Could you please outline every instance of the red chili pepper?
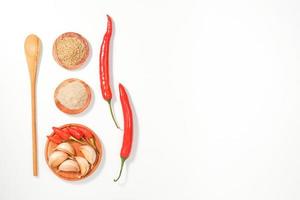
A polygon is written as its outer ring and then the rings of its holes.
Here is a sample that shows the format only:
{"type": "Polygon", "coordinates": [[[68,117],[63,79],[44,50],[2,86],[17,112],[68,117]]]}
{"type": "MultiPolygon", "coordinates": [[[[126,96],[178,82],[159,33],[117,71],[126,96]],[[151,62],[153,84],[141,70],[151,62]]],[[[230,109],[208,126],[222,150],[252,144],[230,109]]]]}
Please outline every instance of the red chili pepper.
{"type": "Polygon", "coordinates": [[[64,140],[57,134],[55,134],[51,136],[47,136],[49,140],[55,143],[55,144],[59,144],[64,140]]]}
{"type": "Polygon", "coordinates": [[[68,127],[67,129],[71,135],[72,136],[78,140],[80,140],[83,136],[84,135],[80,132],[82,131],[79,131],[72,127],[68,127]]]}
{"type": "Polygon", "coordinates": [[[58,144],[64,141],[71,140],[75,141],[82,144],[86,144],[84,142],[80,141],[83,135],[80,131],[75,130],[69,127],[60,128],[52,127],[54,134],[51,136],[47,136],[49,140],[50,140],[55,143],[58,144]]]}
{"type": "Polygon", "coordinates": [[[70,138],[70,134],[67,132],[59,128],[53,127],[52,126],[53,131],[58,135],[64,140],[68,140],[70,138]]]}
{"type": "Polygon", "coordinates": [[[96,149],[97,149],[95,143],[94,137],[92,133],[92,132],[87,129],[82,127],[77,126],[73,128],[75,129],[82,133],[84,138],[96,149]]]}
{"type": "Polygon", "coordinates": [[[107,30],[103,38],[102,44],[101,45],[99,62],[100,74],[100,82],[102,95],[104,99],[108,102],[111,114],[115,124],[119,129],[119,126],[115,118],[115,116],[112,107],[111,101],[112,97],[112,93],[110,85],[109,66],[109,55],[110,41],[112,33],[112,21],[111,16],[107,15],[108,22],[107,23],[107,30]]]}
{"type": "Polygon", "coordinates": [[[121,103],[122,107],[124,123],[124,129],[123,142],[120,154],[121,160],[121,166],[118,178],[113,180],[116,181],[114,182],[118,181],[121,176],[125,160],[129,157],[131,150],[133,138],[133,117],[131,107],[130,105],[128,96],[124,87],[122,84],[119,84],[119,90],[121,103]]]}
{"type": "Polygon", "coordinates": [[[86,140],[87,139],[94,137],[93,136],[93,135],[90,131],[85,128],[77,126],[75,127],[71,127],[77,130],[82,133],[86,140]]]}

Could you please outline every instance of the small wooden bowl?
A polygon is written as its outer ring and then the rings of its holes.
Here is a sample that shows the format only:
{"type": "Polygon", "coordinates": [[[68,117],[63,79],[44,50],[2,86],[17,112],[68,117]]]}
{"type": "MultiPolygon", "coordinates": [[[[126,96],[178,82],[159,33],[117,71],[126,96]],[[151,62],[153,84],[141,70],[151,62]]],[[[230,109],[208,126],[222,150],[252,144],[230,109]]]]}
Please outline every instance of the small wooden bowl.
{"type": "Polygon", "coordinates": [[[70,114],[77,114],[82,112],[89,106],[91,99],[91,90],[89,86],[83,81],[79,79],[74,78],[70,78],[65,80],[57,86],[57,87],[54,93],[54,97],[55,103],[58,109],[65,113],[70,114]],[[68,108],[61,103],[58,99],[57,97],[58,93],[61,88],[69,83],[73,82],[74,81],[78,81],[82,83],[86,90],[87,96],[88,96],[86,101],[82,107],[77,109],[72,109],[68,108]]]}
{"type": "Polygon", "coordinates": [[[70,70],[74,70],[82,66],[87,59],[89,55],[89,48],[88,41],[81,35],[77,33],[73,32],[66,32],[58,37],[55,41],[53,45],[53,48],[52,53],[55,60],[59,65],[65,68],[70,70]],[[60,60],[58,55],[57,52],[57,44],[59,40],[63,40],[65,38],[71,38],[69,37],[78,39],[83,45],[85,50],[85,54],[83,56],[80,61],[79,61],[74,65],[71,66],[67,65],[60,60]]]}
{"type": "MultiPolygon", "coordinates": [[[[102,146],[100,141],[96,134],[90,129],[84,125],[71,123],[72,124],[66,124],[58,128],[73,127],[80,127],[84,128],[88,130],[93,134],[95,142],[95,145],[97,149],[97,157],[95,162],[91,167],[90,171],[85,176],[81,177],[80,176],[80,172],[69,172],[59,171],[49,166],[48,162],[49,156],[53,151],[57,145],[48,139],[47,140],[45,147],[45,157],[47,164],[53,173],[64,180],[73,181],[81,180],[93,174],[98,167],[101,161],[102,157],[102,146]]],[[[68,141],[74,148],[77,156],[81,156],[84,157],[82,153],[80,152],[79,148],[81,144],[72,141],[68,141]]],[[[51,136],[55,133],[53,132],[52,131],[51,136]]]]}

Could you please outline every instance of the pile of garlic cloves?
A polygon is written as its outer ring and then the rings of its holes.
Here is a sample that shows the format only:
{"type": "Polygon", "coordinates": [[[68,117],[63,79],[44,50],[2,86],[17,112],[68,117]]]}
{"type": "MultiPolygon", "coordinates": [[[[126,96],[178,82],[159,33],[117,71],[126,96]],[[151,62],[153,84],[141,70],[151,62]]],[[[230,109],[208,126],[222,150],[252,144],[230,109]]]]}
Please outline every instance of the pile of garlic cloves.
{"type": "Polygon", "coordinates": [[[83,177],[88,174],[91,169],[91,168],[96,161],[97,157],[97,154],[94,148],[87,144],[83,145],[81,145],[79,149],[83,156],[84,157],[76,155],[75,149],[74,148],[71,144],[67,142],[63,142],[56,146],[49,156],[48,161],[48,165],[53,169],[58,171],[71,172],[75,172],[80,173],[79,177],[83,177]]]}

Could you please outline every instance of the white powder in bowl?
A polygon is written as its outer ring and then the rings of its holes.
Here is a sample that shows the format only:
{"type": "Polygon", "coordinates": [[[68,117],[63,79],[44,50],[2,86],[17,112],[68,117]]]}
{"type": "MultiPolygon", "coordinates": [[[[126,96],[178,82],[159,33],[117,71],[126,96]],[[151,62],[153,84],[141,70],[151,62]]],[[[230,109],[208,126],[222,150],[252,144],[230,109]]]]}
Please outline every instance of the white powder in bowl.
{"type": "Polygon", "coordinates": [[[79,80],[75,80],[64,85],[58,90],[57,96],[57,100],[64,106],[69,109],[78,109],[82,108],[85,104],[88,98],[88,95],[85,86],[79,80]]]}

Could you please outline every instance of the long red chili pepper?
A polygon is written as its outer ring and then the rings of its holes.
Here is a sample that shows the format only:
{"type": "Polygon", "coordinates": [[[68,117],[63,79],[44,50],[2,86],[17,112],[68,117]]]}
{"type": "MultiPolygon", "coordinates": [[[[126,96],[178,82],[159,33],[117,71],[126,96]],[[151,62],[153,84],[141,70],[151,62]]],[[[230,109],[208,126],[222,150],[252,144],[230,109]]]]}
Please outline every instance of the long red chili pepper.
{"type": "Polygon", "coordinates": [[[110,109],[111,114],[115,124],[119,129],[119,126],[115,118],[114,112],[113,111],[111,102],[112,98],[112,93],[110,85],[109,66],[109,55],[110,41],[112,33],[112,21],[111,16],[107,15],[108,22],[107,23],[107,30],[103,38],[102,44],[101,45],[99,62],[100,74],[100,82],[102,95],[104,99],[108,102],[110,109]]]}
{"type": "Polygon", "coordinates": [[[124,129],[123,142],[120,154],[121,160],[121,166],[118,178],[113,180],[116,181],[114,182],[118,181],[121,176],[125,160],[129,157],[131,150],[133,138],[133,117],[131,107],[130,105],[128,96],[124,87],[122,84],[119,84],[119,90],[121,103],[122,107],[124,123],[124,129]]]}

